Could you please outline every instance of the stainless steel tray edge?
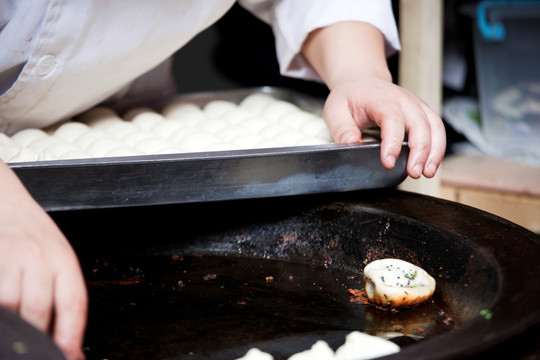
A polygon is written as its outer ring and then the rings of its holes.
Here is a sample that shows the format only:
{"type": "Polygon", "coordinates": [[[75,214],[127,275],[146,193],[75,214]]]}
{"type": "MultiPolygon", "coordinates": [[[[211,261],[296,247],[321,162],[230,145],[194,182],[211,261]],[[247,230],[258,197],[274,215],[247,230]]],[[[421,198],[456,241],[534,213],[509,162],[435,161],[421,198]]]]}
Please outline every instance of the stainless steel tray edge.
{"type": "Polygon", "coordinates": [[[390,170],[385,169],[380,162],[380,142],[375,141],[358,145],[341,145],[335,144],[282,148],[159,155],[152,155],[111,158],[14,163],[10,165],[31,194],[45,210],[50,211],[200,202],[295,195],[347,191],[396,186],[406,178],[406,163],[408,148],[405,142],[394,168],[390,170]]]}

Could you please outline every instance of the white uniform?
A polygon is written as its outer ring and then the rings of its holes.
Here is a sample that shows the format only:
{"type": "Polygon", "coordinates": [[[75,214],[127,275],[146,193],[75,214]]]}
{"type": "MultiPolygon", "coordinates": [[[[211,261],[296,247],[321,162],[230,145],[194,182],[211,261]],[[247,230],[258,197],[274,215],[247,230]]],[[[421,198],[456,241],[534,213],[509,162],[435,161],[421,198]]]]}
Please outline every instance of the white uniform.
{"type": "MultiPolygon", "coordinates": [[[[200,32],[210,26],[228,11],[235,0],[161,0],[157,1],[135,0],[83,0],[79,1],[43,0],[0,0],[0,132],[11,134],[26,127],[45,127],[55,122],[75,115],[112,97],[128,96],[140,92],[142,88],[167,91],[163,85],[171,81],[163,72],[149,72],[169,65],[170,56],[200,32]]],[[[337,2],[325,0],[244,0],[239,2],[259,18],[271,24],[276,40],[276,49],[282,75],[314,80],[321,80],[299,53],[303,42],[311,30],[341,21],[354,20],[367,22],[377,27],[385,35],[388,55],[399,49],[399,40],[390,0],[341,0],[337,2]]]]}

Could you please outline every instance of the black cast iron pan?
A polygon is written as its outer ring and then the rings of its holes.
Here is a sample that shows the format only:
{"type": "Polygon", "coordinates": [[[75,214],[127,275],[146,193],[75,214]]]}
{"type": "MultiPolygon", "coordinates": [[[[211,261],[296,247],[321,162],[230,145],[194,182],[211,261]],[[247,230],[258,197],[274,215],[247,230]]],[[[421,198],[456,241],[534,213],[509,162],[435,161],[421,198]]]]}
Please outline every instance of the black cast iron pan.
{"type": "MultiPolygon", "coordinates": [[[[360,274],[365,263],[383,257],[397,257],[421,266],[437,278],[437,290],[434,297],[443,309],[453,320],[454,325],[440,331],[423,334],[422,339],[403,346],[401,353],[387,359],[459,359],[477,356],[533,328],[540,321],[540,265],[540,247],[537,235],[503,219],[463,205],[426,196],[391,190],[372,190],[337,194],[160,206],[59,212],[51,214],[76,248],[89,280],[96,269],[95,260],[134,256],[145,257],[195,255],[255,259],[261,262],[276,260],[322,267],[330,271],[360,274]]],[[[304,329],[296,337],[260,339],[253,342],[262,348],[275,349],[281,346],[282,358],[311,346],[315,334],[304,329]]],[[[234,347],[234,341],[219,349],[206,345],[207,352],[175,353],[165,359],[210,358],[214,359],[239,357],[251,344],[234,347]]],[[[361,309],[366,331],[373,332],[388,327],[387,313],[361,309]]],[[[215,345],[221,338],[214,319],[201,313],[200,322],[206,322],[215,345]]],[[[120,311],[136,307],[127,300],[120,311]]],[[[333,331],[330,335],[343,336],[344,331],[333,331]]],[[[155,318],[148,316],[148,330],[155,318]]],[[[136,283],[130,289],[144,289],[136,283]]],[[[102,300],[91,298],[91,305],[102,300]]],[[[179,308],[184,303],[174,298],[179,308]]],[[[95,326],[92,331],[99,331],[99,323],[95,326]]],[[[195,350],[197,340],[192,339],[195,350]]]]}

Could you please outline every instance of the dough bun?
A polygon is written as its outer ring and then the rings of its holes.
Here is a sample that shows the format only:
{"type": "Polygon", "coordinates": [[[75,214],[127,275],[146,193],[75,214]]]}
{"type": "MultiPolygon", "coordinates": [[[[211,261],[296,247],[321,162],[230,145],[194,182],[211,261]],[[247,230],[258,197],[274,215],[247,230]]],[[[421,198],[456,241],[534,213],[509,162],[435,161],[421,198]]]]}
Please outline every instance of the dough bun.
{"type": "Polygon", "coordinates": [[[411,307],[423,303],[431,298],[436,288],[436,280],[421,268],[415,265],[405,261],[397,259],[388,258],[374,261],[368,264],[364,269],[364,278],[366,294],[369,301],[374,304],[385,307],[411,307]]]}

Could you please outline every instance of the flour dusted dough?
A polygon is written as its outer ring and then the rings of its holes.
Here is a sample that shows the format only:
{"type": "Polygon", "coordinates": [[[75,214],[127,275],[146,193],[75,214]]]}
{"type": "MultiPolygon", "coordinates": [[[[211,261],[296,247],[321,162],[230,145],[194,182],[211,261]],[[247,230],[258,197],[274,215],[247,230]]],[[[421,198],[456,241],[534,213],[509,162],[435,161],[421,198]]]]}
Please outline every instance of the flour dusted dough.
{"type": "Polygon", "coordinates": [[[89,126],[95,129],[99,129],[99,127],[109,122],[114,121],[119,119],[118,115],[113,109],[103,106],[98,106],[87,111],[75,117],[76,121],[84,123],[89,126]]]}
{"type": "Polygon", "coordinates": [[[207,147],[213,144],[221,142],[221,139],[216,135],[204,130],[200,130],[189,134],[182,138],[182,139],[178,144],[181,148],[186,150],[188,152],[197,152],[206,150],[207,147]]]}
{"type": "Polygon", "coordinates": [[[85,159],[90,157],[91,156],[87,153],[81,150],[72,150],[74,151],[69,151],[62,154],[58,156],[58,159],[64,160],[77,159],[85,159]]]}
{"type": "Polygon", "coordinates": [[[72,143],[64,141],[59,141],[43,149],[42,151],[45,152],[52,154],[58,157],[59,158],[63,158],[64,154],[72,152],[82,152],[82,151],[79,147],[72,143]]]}
{"type": "Polygon", "coordinates": [[[345,343],[335,351],[335,360],[361,360],[372,359],[396,353],[400,351],[400,347],[391,341],[387,340],[371,335],[357,331],[354,331],[347,335],[345,343]]]}
{"type": "Polygon", "coordinates": [[[166,119],[166,120],[162,122],[155,125],[151,130],[158,135],[166,139],[167,139],[176,131],[186,126],[180,121],[173,119],[166,119]]]}
{"type": "Polygon", "coordinates": [[[307,137],[309,138],[304,138],[297,142],[296,145],[299,146],[306,146],[321,145],[328,144],[329,142],[327,138],[319,137],[307,137]]]}
{"type": "Polygon", "coordinates": [[[256,93],[250,95],[245,98],[240,102],[239,107],[247,110],[251,112],[259,115],[263,113],[266,108],[277,101],[275,98],[268,94],[260,93],[256,93]]]}
{"type": "Polygon", "coordinates": [[[263,128],[259,131],[259,133],[269,139],[275,139],[275,135],[281,132],[289,129],[287,126],[280,123],[277,123],[273,122],[263,128]]]}
{"type": "Polygon", "coordinates": [[[273,356],[267,353],[263,352],[257,348],[252,348],[242,357],[235,360],[274,360],[273,356]]]}
{"type": "Polygon", "coordinates": [[[204,106],[203,110],[209,117],[220,118],[224,116],[225,114],[234,110],[238,107],[236,104],[230,101],[220,100],[214,100],[209,102],[204,106]]]}
{"type": "Polygon", "coordinates": [[[231,125],[225,120],[221,118],[211,118],[207,120],[202,124],[201,123],[201,127],[210,132],[215,134],[222,130],[227,128],[231,125]]]}
{"type": "Polygon", "coordinates": [[[281,100],[277,100],[272,103],[268,104],[263,111],[261,115],[271,120],[277,120],[281,119],[285,115],[297,112],[299,109],[297,106],[292,104],[292,103],[281,100]]]}
{"type": "Polygon", "coordinates": [[[131,122],[137,115],[144,113],[153,112],[155,111],[151,108],[147,107],[135,107],[125,112],[122,118],[126,121],[127,121],[131,122]]]}
{"type": "Polygon", "coordinates": [[[299,142],[305,138],[305,134],[303,132],[293,129],[287,129],[279,132],[274,135],[273,137],[277,140],[285,144],[289,144],[290,146],[295,145],[299,142]]]}
{"type": "Polygon", "coordinates": [[[239,104],[226,100],[211,100],[203,106],[182,100],[171,103],[159,112],[154,109],[146,107],[133,108],[121,116],[113,109],[105,106],[98,106],[83,113],[73,119],[56,125],[45,130],[35,129],[22,130],[10,137],[11,145],[2,145],[0,158],[19,161],[53,159],[61,159],[149,154],[270,148],[303,145],[316,145],[333,142],[322,118],[302,110],[298,106],[265,93],[255,93],[244,98],[239,104]]]}
{"type": "Polygon", "coordinates": [[[128,134],[139,130],[140,129],[130,122],[122,120],[118,120],[117,122],[112,122],[101,128],[104,131],[109,134],[118,139],[123,139],[128,134]]]}
{"type": "Polygon", "coordinates": [[[239,148],[246,149],[255,148],[257,147],[259,143],[263,142],[266,140],[263,136],[256,134],[252,134],[248,133],[246,134],[242,134],[232,139],[230,142],[234,144],[238,145],[239,148]]]}
{"type": "Polygon", "coordinates": [[[146,131],[139,129],[136,130],[127,134],[121,139],[124,144],[129,147],[134,147],[139,143],[144,140],[157,136],[153,133],[149,131],[146,131]]]}
{"type": "Polygon", "coordinates": [[[133,117],[131,121],[134,125],[145,131],[148,131],[158,124],[162,123],[166,119],[162,115],[152,111],[145,111],[140,113],[133,117]]]}
{"type": "Polygon", "coordinates": [[[80,122],[70,121],[72,122],[67,122],[61,125],[55,130],[54,135],[55,137],[59,138],[68,142],[73,142],[81,135],[86,132],[90,131],[90,127],[86,124],[80,122]]]}
{"type": "Polygon", "coordinates": [[[322,122],[324,123],[323,119],[319,118],[312,114],[298,109],[297,110],[283,115],[279,120],[279,122],[294,129],[299,129],[305,124],[310,121],[322,122]]]}
{"type": "Polygon", "coordinates": [[[398,259],[387,258],[374,261],[368,264],[364,269],[365,290],[369,301],[380,306],[389,307],[405,307],[417,305],[426,301],[433,295],[436,287],[435,279],[428,274],[425,270],[411,263],[398,259]]]}
{"type": "Polygon", "coordinates": [[[223,119],[227,121],[229,123],[233,125],[236,125],[240,123],[244,123],[246,119],[256,116],[253,112],[237,107],[237,108],[223,115],[223,119]]]}
{"type": "Polygon", "coordinates": [[[101,138],[92,142],[85,150],[93,157],[103,157],[114,148],[119,148],[124,147],[124,144],[119,140],[115,138],[101,138]]]}
{"type": "Polygon", "coordinates": [[[24,148],[20,146],[8,136],[0,132],[0,159],[6,163],[21,161],[35,161],[38,159],[38,155],[32,151],[28,149],[24,148]]]}
{"type": "Polygon", "coordinates": [[[178,150],[169,142],[161,138],[156,136],[157,137],[151,137],[143,140],[138,143],[134,148],[145,154],[158,154],[163,153],[163,151],[170,153],[178,152],[178,150]],[[169,148],[171,150],[165,150],[169,148]]]}
{"type": "Polygon", "coordinates": [[[38,138],[27,145],[27,148],[33,151],[38,154],[43,151],[47,148],[53,145],[62,143],[63,141],[60,139],[50,136],[45,136],[47,137],[42,137],[38,138]]]}
{"type": "Polygon", "coordinates": [[[114,138],[109,134],[103,131],[97,130],[91,130],[81,134],[74,142],[77,146],[83,150],[85,150],[95,141],[107,138],[114,138]]]}
{"type": "Polygon", "coordinates": [[[198,106],[193,103],[188,102],[181,100],[183,101],[178,101],[172,102],[164,108],[161,112],[166,118],[173,119],[182,119],[189,114],[194,114],[192,113],[201,114],[203,110],[198,106]]]}
{"type": "Polygon", "coordinates": [[[304,132],[308,135],[311,136],[315,136],[322,131],[326,129],[326,125],[322,119],[313,118],[306,122],[300,126],[300,130],[304,132]]]}
{"type": "Polygon", "coordinates": [[[234,139],[240,137],[238,136],[252,134],[252,130],[251,132],[247,127],[240,125],[237,126],[224,129],[217,134],[223,143],[224,142],[230,142],[234,139]]]}
{"type": "Polygon", "coordinates": [[[112,157],[131,156],[142,155],[143,153],[142,152],[131,147],[123,146],[125,147],[120,147],[114,148],[108,151],[104,156],[105,157],[112,157]]]}
{"type": "Polygon", "coordinates": [[[39,138],[48,137],[49,135],[44,131],[40,129],[32,128],[28,128],[30,129],[25,129],[18,132],[11,136],[11,140],[13,140],[17,144],[22,147],[27,147],[31,143],[39,138]]]}
{"type": "Polygon", "coordinates": [[[319,340],[309,349],[298,353],[291,356],[288,360],[335,360],[334,352],[325,341],[319,340]]]}
{"type": "Polygon", "coordinates": [[[253,132],[256,133],[260,133],[261,130],[266,127],[270,125],[272,122],[267,119],[260,117],[249,117],[242,120],[242,125],[249,129],[253,132]]]}
{"type": "MultiPolygon", "coordinates": [[[[311,348],[294,354],[287,359],[290,360],[368,360],[397,353],[401,350],[398,345],[389,340],[357,331],[353,331],[346,336],[344,344],[339,347],[335,352],[325,341],[321,340],[316,341],[311,348]]],[[[247,352],[245,356],[236,360],[262,360],[273,359],[272,355],[263,352],[256,348],[252,348],[247,352]]]]}

